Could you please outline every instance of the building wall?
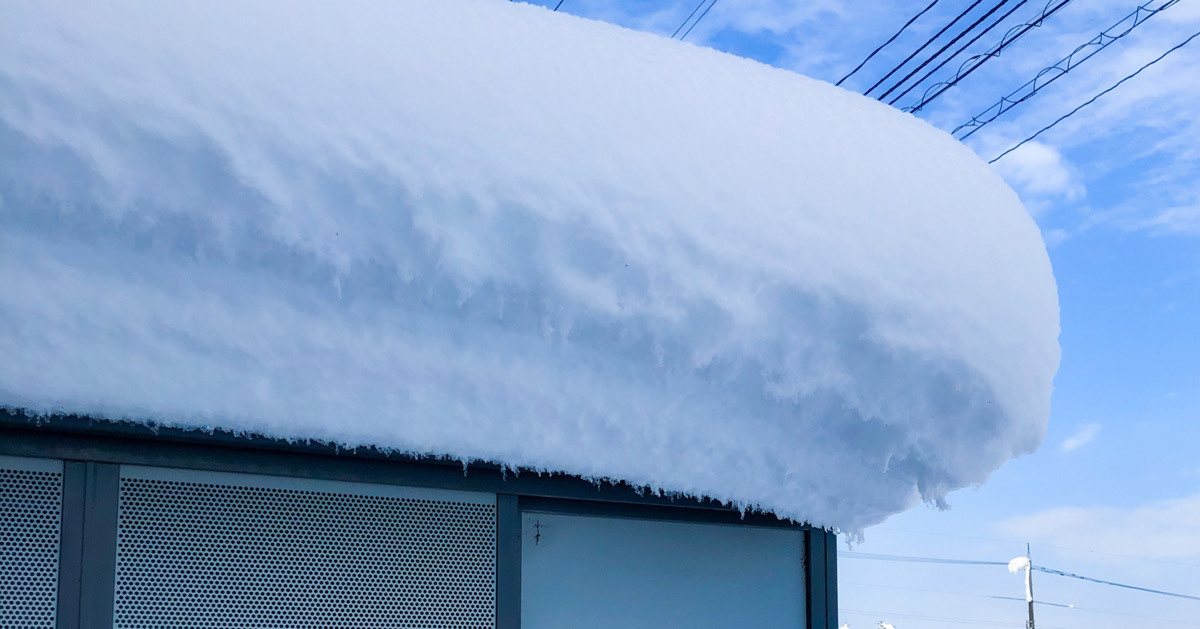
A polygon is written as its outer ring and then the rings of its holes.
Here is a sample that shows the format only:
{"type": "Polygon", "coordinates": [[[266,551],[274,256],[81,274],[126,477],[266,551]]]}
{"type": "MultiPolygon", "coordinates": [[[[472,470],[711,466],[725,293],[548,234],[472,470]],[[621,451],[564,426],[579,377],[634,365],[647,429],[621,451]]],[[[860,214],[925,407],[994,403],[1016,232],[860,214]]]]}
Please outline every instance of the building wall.
{"type": "Polygon", "coordinates": [[[0,626],[55,627],[374,627],[661,627],[671,618],[676,626],[837,627],[833,535],[760,515],[747,517],[680,499],[677,504],[572,479],[428,465],[132,439],[122,437],[5,428],[0,443],[0,626]]]}

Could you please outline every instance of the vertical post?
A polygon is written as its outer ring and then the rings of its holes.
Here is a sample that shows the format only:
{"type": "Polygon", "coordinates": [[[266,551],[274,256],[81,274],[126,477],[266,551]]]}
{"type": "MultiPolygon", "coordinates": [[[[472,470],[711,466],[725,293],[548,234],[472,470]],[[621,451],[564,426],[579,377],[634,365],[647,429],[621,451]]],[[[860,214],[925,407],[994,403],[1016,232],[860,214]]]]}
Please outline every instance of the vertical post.
{"type": "Polygon", "coordinates": [[[497,494],[496,563],[496,629],[519,629],[521,621],[521,516],[518,496],[510,494],[497,494]]]}
{"type": "Polygon", "coordinates": [[[56,618],[56,629],[79,629],[80,623],[79,605],[83,569],[82,565],[85,491],[86,487],[86,463],[67,461],[63,465],[63,486],[60,531],[60,546],[58,596],[56,618]]]}
{"type": "Polygon", "coordinates": [[[1035,629],[1033,589],[1032,584],[1032,566],[1030,544],[1027,542],[1027,554],[1026,577],[1027,598],[1028,610],[1028,621],[1027,625],[1028,629],[1035,629]]]}
{"type": "Polygon", "coordinates": [[[110,629],[113,624],[117,535],[117,518],[120,469],[118,465],[71,461],[64,461],[59,578],[56,629],[110,629]]]}
{"type": "Polygon", "coordinates": [[[93,463],[86,463],[83,508],[84,514],[83,521],[81,562],[82,574],[79,596],[79,629],[112,629],[114,618],[114,603],[117,539],[117,521],[120,473],[119,465],[93,463]]]}
{"type": "Polygon", "coordinates": [[[806,542],[804,558],[806,568],[805,577],[808,617],[806,626],[810,629],[826,629],[837,626],[830,624],[832,618],[836,618],[836,609],[831,613],[828,606],[829,602],[828,584],[829,585],[827,535],[823,529],[810,529],[804,533],[806,542]]]}
{"type": "Polygon", "coordinates": [[[826,554],[825,558],[826,568],[826,607],[827,629],[839,629],[838,608],[837,557],[837,541],[836,534],[830,531],[825,531],[825,539],[826,554]]]}

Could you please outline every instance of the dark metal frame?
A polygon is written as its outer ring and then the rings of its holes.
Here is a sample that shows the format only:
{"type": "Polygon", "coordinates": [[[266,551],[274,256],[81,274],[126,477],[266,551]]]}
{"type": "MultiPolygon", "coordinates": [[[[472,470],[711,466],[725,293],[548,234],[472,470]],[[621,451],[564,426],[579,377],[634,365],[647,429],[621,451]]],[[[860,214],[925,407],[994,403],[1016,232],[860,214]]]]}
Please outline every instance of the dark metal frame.
{"type": "Polygon", "coordinates": [[[809,629],[837,629],[836,540],[834,533],[760,513],[744,513],[712,500],[660,495],[621,483],[598,482],[562,474],[517,473],[497,465],[394,454],[371,448],[349,450],[325,443],[287,441],[221,431],[208,432],[93,419],[77,416],[31,417],[18,410],[0,409],[0,455],[64,459],[64,493],[59,594],[58,629],[97,629],[111,626],[115,583],[116,527],[120,464],[126,464],[485,492],[497,494],[496,629],[519,629],[521,613],[521,514],[526,511],[791,528],[805,531],[805,579],[809,629]]]}

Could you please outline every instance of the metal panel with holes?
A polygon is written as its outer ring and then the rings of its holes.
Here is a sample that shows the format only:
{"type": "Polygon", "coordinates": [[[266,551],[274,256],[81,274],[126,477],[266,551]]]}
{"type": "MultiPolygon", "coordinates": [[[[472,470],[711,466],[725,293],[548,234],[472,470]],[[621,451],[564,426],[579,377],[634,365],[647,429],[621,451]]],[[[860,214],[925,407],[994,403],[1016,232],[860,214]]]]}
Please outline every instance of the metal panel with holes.
{"type": "Polygon", "coordinates": [[[495,626],[496,495],[392,486],[123,466],[120,483],[114,621],[117,629],[172,626],[219,628],[248,627],[349,627],[477,628],[495,626]]]}
{"type": "Polygon", "coordinates": [[[56,617],[62,502],[63,467],[61,461],[0,456],[0,627],[18,627],[35,629],[55,627],[56,617]]]}

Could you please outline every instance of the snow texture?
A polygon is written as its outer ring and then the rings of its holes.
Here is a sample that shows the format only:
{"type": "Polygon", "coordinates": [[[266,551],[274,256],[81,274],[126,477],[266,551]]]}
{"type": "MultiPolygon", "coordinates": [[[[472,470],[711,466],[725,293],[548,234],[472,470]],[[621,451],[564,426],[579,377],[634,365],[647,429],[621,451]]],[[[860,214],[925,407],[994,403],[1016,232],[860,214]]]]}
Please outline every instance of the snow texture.
{"type": "Polygon", "coordinates": [[[1025,572],[1026,602],[1033,602],[1032,591],[1032,583],[1031,576],[1032,564],[1028,557],[1018,557],[1011,560],[1008,564],[1008,570],[1012,573],[1025,572]]]}
{"type": "Polygon", "coordinates": [[[921,121],[831,85],[689,44],[503,1],[71,3],[14,0],[0,4],[0,403],[38,413],[66,412],[186,427],[211,427],[439,455],[627,482],[669,492],[705,496],[853,533],[923,501],[941,504],[948,491],[980,483],[1008,458],[1034,451],[1042,441],[1059,353],[1056,287],[1043,241],[1015,194],[966,148],[921,121]]]}

